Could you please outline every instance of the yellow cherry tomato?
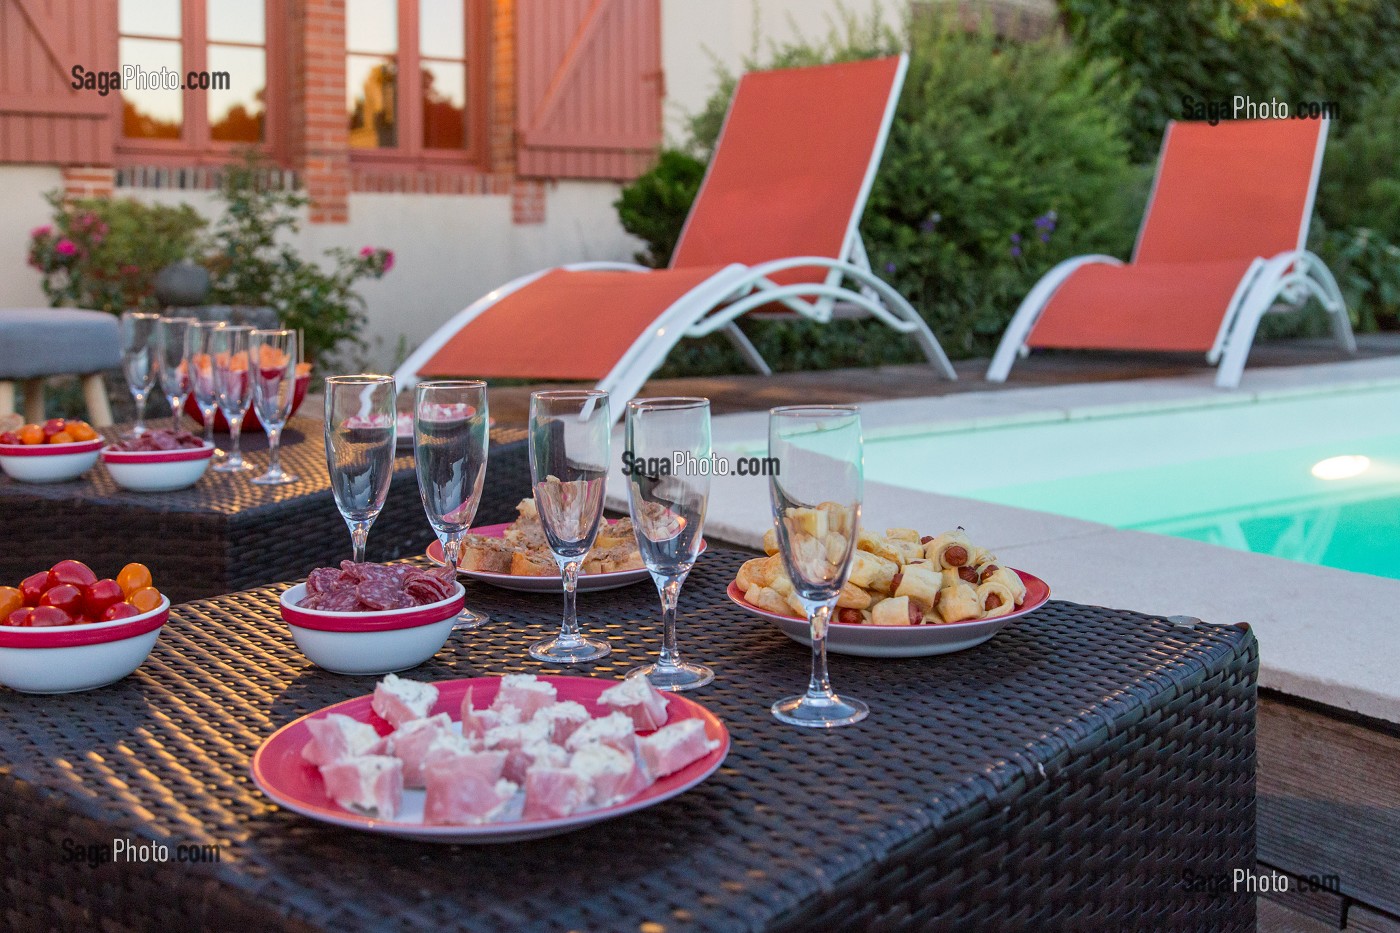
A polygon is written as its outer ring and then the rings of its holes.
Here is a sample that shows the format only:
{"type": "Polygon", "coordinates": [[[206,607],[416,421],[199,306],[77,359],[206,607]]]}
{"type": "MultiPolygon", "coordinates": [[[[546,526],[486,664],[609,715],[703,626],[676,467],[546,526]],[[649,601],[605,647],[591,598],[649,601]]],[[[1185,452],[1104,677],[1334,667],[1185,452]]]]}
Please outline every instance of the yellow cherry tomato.
{"type": "Polygon", "coordinates": [[[142,612],[148,612],[154,610],[161,604],[162,596],[154,587],[148,586],[137,590],[129,595],[126,601],[142,612]]]}
{"type": "Polygon", "coordinates": [[[128,601],[135,592],[153,586],[153,579],[150,571],[145,565],[133,562],[122,568],[116,579],[128,601]]]}
{"type": "Polygon", "coordinates": [[[4,624],[4,620],[15,610],[24,606],[23,594],[19,589],[8,586],[0,586],[0,624],[4,624]]]}

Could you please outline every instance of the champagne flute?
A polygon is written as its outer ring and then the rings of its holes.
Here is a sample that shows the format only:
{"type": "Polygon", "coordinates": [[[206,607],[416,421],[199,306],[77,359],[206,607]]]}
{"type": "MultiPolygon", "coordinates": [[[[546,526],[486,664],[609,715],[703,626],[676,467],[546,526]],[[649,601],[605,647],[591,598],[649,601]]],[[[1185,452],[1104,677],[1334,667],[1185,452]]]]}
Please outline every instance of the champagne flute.
{"type": "Polygon", "coordinates": [[[560,568],[564,593],[564,612],[559,635],[530,645],[529,654],[537,660],[562,665],[598,660],[612,651],[607,640],[584,638],[580,633],[576,615],[577,579],[584,560],[595,541],[602,516],[612,425],[607,392],[592,390],[534,391],[530,404],[529,449],[535,503],[547,541],[560,568]]]}
{"type": "MultiPolygon", "coordinates": [[[[186,360],[189,371],[191,391],[200,410],[204,427],[204,440],[207,445],[214,446],[214,420],[219,405],[214,382],[213,358],[214,350],[212,336],[215,331],[226,326],[222,321],[197,321],[186,329],[186,360]]],[[[227,455],[215,448],[214,456],[215,462],[221,462],[227,455]]]]}
{"type": "Polygon", "coordinates": [[[708,399],[675,397],[629,401],[626,414],[626,453],[623,469],[628,481],[629,507],[641,556],[659,590],[663,616],[663,641],[658,661],[631,670],[628,675],[643,673],[657,689],[676,691],[694,689],[710,683],[715,675],[709,667],[681,660],[676,641],[676,617],[679,592],[699,553],[710,485],[710,473],[692,467],[711,456],[710,407],[708,399]]]}
{"type": "Polygon", "coordinates": [[[172,430],[179,431],[181,410],[191,390],[188,357],[188,334],[190,326],[195,323],[194,319],[185,317],[161,318],[156,327],[156,339],[159,355],[159,379],[162,391],[172,410],[172,430]]]}
{"type": "MultiPolygon", "coordinates": [[[[419,383],[415,389],[414,446],[418,484],[425,513],[442,546],[446,565],[456,570],[460,565],[461,545],[472,524],[480,499],[487,466],[489,440],[486,383],[479,381],[434,381],[419,383]]],[[[488,617],[465,608],[453,625],[454,630],[472,629],[486,622],[488,617]]]]}
{"type": "Polygon", "coordinates": [[[299,360],[297,335],[294,330],[253,330],[250,336],[249,371],[252,376],[253,406],[269,440],[270,463],[266,473],[252,479],[252,483],[262,485],[278,485],[296,482],[299,478],[284,471],[280,464],[280,437],[293,405],[299,360]]]}
{"type": "Polygon", "coordinates": [[[384,505],[392,479],[396,440],[395,402],[396,390],[393,376],[362,374],[329,377],[325,386],[325,441],[328,471],[336,503],[351,533],[354,562],[364,562],[369,529],[384,505]]]}
{"type": "Polygon", "coordinates": [[[826,633],[839,592],[848,577],[858,531],[863,492],[863,444],[859,411],[855,406],[790,406],[769,410],[769,453],[779,469],[770,477],[770,495],[780,552],[792,585],[808,616],[812,648],[812,669],[807,693],[776,701],[771,713],[782,722],[805,727],[832,727],[858,722],[868,715],[868,707],[859,700],[838,696],[831,687],[827,668],[826,633]]]}
{"type": "Polygon", "coordinates": [[[214,384],[218,405],[229,427],[230,447],[226,460],[211,468],[220,472],[237,472],[254,468],[241,457],[241,437],[242,423],[252,399],[252,382],[249,366],[249,344],[252,327],[239,325],[226,325],[215,330],[211,336],[214,384]]]}
{"type": "Polygon", "coordinates": [[[148,431],[144,419],[146,399],[156,383],[159,360],[158,354],[154,352],[156,326],[161,316],[153,313],[129,311],[121,314],[122,352],[122,362],[124,374],[135,404],[135,423],[130,435],[139,435],[148,431]]]}

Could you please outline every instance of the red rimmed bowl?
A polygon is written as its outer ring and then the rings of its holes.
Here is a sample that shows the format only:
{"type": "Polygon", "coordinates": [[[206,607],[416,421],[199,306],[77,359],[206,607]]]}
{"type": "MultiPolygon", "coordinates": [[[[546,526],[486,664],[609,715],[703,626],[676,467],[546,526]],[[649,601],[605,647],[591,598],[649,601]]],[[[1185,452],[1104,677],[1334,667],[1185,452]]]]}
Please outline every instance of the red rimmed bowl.
{"type": "Polygon", "coordinates": [[[57,444],[0,444],[0,468],[15,480],[36,483],[62,482],[75,479],[94,465],[105,441],[98,439],[57,444]]]}
{"type": "Polygon", "coordinates": [[[116,485],[133,491],[154,492],[178,490],[191,486],[203,476],[211,461],[214,450],[213,444],[204,444],[197,448],[183,448],[155,451],[128,451],[109,446],[101,451],[101,459],[116,485]]]}
{"type": "Polygon", "coordinates": [[[169,615],[170,601],[162,595],[161,604],[155,609],[137,616],[116,621],[40,628],[0,626],[0,683],[20,692],[40,694],[57,694],[90,690],[116,682],[134,671],[147,657],[169,615]]]}
{"type": "MultiPolygon", "coordinates": [[[[302,403],[308,391],[311,379],[310,373],[298,377],[294,389],[292,405],[288,417],[294,416],[302,403]]],[[[263,428],[257,414],[254,406],[250,405],[243,420],[240,433],[261,432],[263,428]]],[[[202,414],[196,401],[192,395],[187,398],[184,410],[186,414],[202,427],[204,423],[202,414]]],[[[216,410],[214,417],[214,428],[217,432],[228,433],[229,428],[222,411],[216,410]]]]}
{"type": "Polygon", "coordinates": [[[464,607],[465,588],[458,582],[452,595],[442,601],[406,609],[364,612],[347,612],[306,609],[297,605],[306,595],[306,584],[302,583],[285,590],[280,599],[281,613],[299,649],[317,666],[335,673],[362,675],[391,673],[414,667],[431,658],[446,642],[451,633],[453,624],[464,607]]]}

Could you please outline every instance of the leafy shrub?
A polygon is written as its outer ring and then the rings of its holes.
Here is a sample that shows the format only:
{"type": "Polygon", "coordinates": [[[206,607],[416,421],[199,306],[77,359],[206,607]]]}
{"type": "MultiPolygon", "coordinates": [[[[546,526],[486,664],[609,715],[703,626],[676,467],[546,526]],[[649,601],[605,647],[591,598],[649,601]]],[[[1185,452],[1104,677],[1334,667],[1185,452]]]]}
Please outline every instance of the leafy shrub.
{"type": "Polygon", "coordinates": [[[307,361],[322,362],[338,349],[364,349],[359,337],[365,322],[365,305],[353,285],[363,277],[380,278],[393,267],[393,252],[366,246],[357,254],[339,248],[326,251],[325,257],[331,260],[329,269],[300,256],[284,239],[298,230],[297,212],[308,200],[297,192],[278,190],[265,184],[265,166],[251,154],[226,169],[220,195],[224,210],[212,231],[203,262],[211,275],[210,304],[269,306],[275,308],[284,327],[302,330],[307,361]]]}
{"type": "Polygon", "coordinates": [[[1130,116],[1130,140],[1136,161],[1151,161],[1157,153],[1167,120],[1184,118],[1183,98],[1229,105],[1234,95],[1245,95],[1258,102],[1277,98],[1294,109],[1302,101],[1337,101],[1343,118],[1373,90],[1383,87],[1385,75],[1400,66],[1400,0],[1210,0],[1122,3],[1117,0],[1058,0],[1071,35],[1085,60],[1112,59],[1135,88],[1130,116]]]}
{"type": "Polygon", "coordinates": [[[52,305],[77,307],[118,313],[130,309],[154,310],[153,279],[161,269],[192,254],[198,232],[207,222],[189,206],[147,205],[127,198],[94,198],[65,201],[61,191],[45,195],[54,210],[52,223],[31,231],[28,263],[42,273],[41,287],[52,305]]]}
{"type": "Polygon", "coordinates": [[[614,203],[624,229],[646,242],[648,248],[635,256],[636,262],[656,268],[666,267],[678,240],[689,208],[696,196],[705,171],[705,163],[683,150],[669,149],[662,151],[656,166],[622,189],[620,199],[614,203]]]}
{"type": "MultiPolygon", "coordinates": [[[[746,67],[781,67],[869,57],[908,47],[911,63],[892,130],[861,226],[875,271],[902,292],[925,317],[951,357],[989,353],[1024,294],[1052,264],[1071,255],[1103,251],[1124,257],[1130,250],[1146,192],[1148,172],[1130,165],[1124,119],[1128,93],[1105,63],[1085,65],[1071,49],[1050,39],[1026,45],[1003,44],[987,33],[968,33],[934,14],[911,19],[900,36],[877,21],[847,22],[824,41],[774,48],[766,61],[747,60],[746,67]]],[[[783,368],[802,369],[919,359],[912,342],[871,321],[826,325],[746,321],[743,328],[770,363],[783,368]]],[[[673,374],[742,369],[743,363],[721,338],[681,343],[663,372],[673,374]]],[[[709,154],[736,78],[721,72],[720,88],[691,124],[694,151],[709,154]]]]}

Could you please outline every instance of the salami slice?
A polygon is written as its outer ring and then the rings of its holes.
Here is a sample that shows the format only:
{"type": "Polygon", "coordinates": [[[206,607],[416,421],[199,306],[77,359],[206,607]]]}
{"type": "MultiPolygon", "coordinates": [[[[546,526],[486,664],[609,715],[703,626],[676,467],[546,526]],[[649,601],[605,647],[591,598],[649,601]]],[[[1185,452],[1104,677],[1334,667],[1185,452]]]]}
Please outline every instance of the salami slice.
{"type": "Polygon", "coordinates": [[[300,603],[302,608],[342,612],[366,612],[402,609],[438,602],[449,597],[453,591],[455,580],[452,574],[445,569],[430,571],[404,564],[388,565],[356,562],[342,561],[340,568],[318,568],[309,575],[307,581],[307,594],[300,603]]]}

